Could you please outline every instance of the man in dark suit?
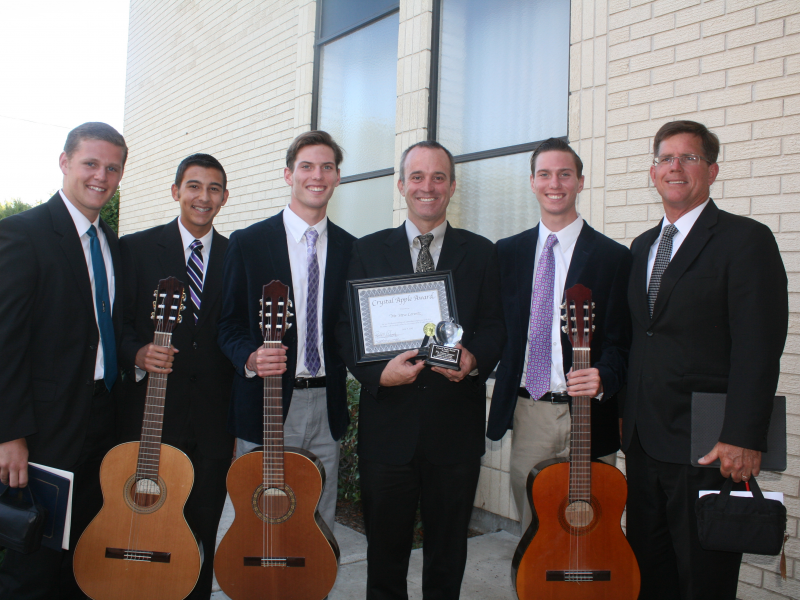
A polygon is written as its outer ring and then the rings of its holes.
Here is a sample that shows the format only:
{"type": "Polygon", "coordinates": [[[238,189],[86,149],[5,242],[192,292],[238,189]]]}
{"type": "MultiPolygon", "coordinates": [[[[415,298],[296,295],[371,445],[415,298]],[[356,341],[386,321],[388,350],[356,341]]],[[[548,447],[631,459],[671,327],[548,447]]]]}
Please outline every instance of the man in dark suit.
{"type": "Polygon", "coordinates": [[[82,597],[72,574],[72,551],[81,533],[103,505],[99,481],[99,464],[114,442],[114,411],[111,390],[117,378],[116,358],[122,323],[120,261],[117,236],[99,217],[101,210],[119,187],[128,149],[120,133],[104,123],[86,123],[69,132],[59,163],[64,176],[62,189],[45,204],[0,221],[0,446],[0,481],[14,488],[28,485],[28,460],[74,473],[72,522],[69,553],[43,548],[27,556],[8,549],[0,570],[0,595],[1,599],[64,598],[82,597]]]}
{"type": "Polygon", "coordinates": [[[689,120],[665,123],[653,139],[654,161],[649,173],[661,198],[666,215],[658,226],[642,234],[632,243],[633,263],[628,294],[633,326],[627,395],[624,403],[622,447],[626,454],[629,485],[626,533],[639,562],[642,578],[641,599],[735,599],[741,554],[706,551],[700,546],[694,509],[699,490],[718,490],[728,476],[738,483],[758,474],[779,373],[779,363],[786,337],[788,315],[787,278],[774,236],[767,227],[753,220],[719,210],[708,193],[718,173],[719,139],[703,125],[689,120]],[[708,465],[720,458],[721,468],[699,468],[690,465],[691,396],[693,392],[727,393],[724,425],[717,445],[699,463],[708,465]]]}
{"type": "Polygon", "coordinates": [[[506,336],[498,296],[499,281],[496,251],[487,239],[467,231],[453,228],[446,222],[446,210],[456,185],[452,155],[437,142],[419,142],[402,154],[398,187],[408,206],[408,219],[400,227],[371,234],[355,242],[347,279],[352,280],[437,270],[452,271],[458,319],[463,331],[460,371],[428,366],[422,361],[412,362],[418,350],[405,351],[390,361],[356,365],[353,350],[350,317],[346,306],[337,329],[337,338],[350,371],[361,383],[358,454],[363,506],[368,545],[368,600],[407,598],[406,581],[416,510],[420,501],[424,533],[423,596],[444,599],[458,599],[467,556],[467,532],[484,449],[485,383],[497,362],[506,336]]]}
{"type": "Polygon", "coordinates": [[[318,511],[328,527],[333,530],[336,508],[339,444],[349,422],[346,400],[346,369],[334,346],[334,330],[345,291],[345,275],[353,237],[328,219],[326,213],[327,205],[338,183],[342,151],[329,134],[323,131],[312,131],[299,135],[288,148],[284,178],[291,189],[290,204],[281,213],[233,234],[225,259],[223,309],[220,325],[219,344],[236,369],[229,423],[230,430],[237,438],[237,454],[242,454],[263,443],[263,376],[282,375],[284,431],[284,445],[303,448],[315,454],[324,467],[326,480],[318,511]],[[259,315],[262,287],[276,279],[290,287],[295,326],[289,329],[281,348],[264,348],[259,315]]]}
{"type": "Polygon", "coordinates": [[[499,297],[503,304],[508,338],[496,376],[486,436],[497,441],[513,426],[510,468],[511,486],[523,533],[531,522],[531,513],[526,494],[527,477],[532,468],[545,459],[569,457],[571,420],[568,401],[571,395],[593,397],[591,418],[592,458],[600,458],[613,465],[619,445],[617,393],[624,384],[630,340],[630,320],[626,296],[631,260],[630,250],[591,228],[577,212],[576,199],[583,187],[582,161],[566,142],[552,137],[540,145],[531,157],[531,186],[540,206],[541,220],[538,226],[498,242],[501,286],[499,297]],[[590,289],[595,304],[594,331],[591,343],[591,368],[572,372],[572,349],[566,334],[561,331],[560,306],[564,300],[564,292],[579,282],[590,289]]]}
{"type": "Polygon", "coordinates": [[[228,199],[227,180],[223,166],[208,154],[196,154],[183,159],[178,168],[171,194],[180,207],[180,216],[167,224],[123,237],[120,241],[124,282],[123,329],[120,364],[125,374],[122,387],[123,397],[116,412],[121,441],[140,440],[148,382],[147,373],[168,374],[162,434],[162,443],[175,446],[188,454],[194,469],[194,484],[185,508],[186,519],[203,544],[205,557],[198,582],[189,598],[209,598],[211,591],[216,534],[226,495],[225,480],[233,452],[234,438],[227,431],[226,423],[234,369],[217,344],[217,324],[221,310],[222,266],[228,240],[213,228],[213,221],[228,199]],[[185,284],[186,304],[181,323],[176,325],[169,348],[154,344],[153,295],[159,281],[170,276],[178,278],[185,284]]]}

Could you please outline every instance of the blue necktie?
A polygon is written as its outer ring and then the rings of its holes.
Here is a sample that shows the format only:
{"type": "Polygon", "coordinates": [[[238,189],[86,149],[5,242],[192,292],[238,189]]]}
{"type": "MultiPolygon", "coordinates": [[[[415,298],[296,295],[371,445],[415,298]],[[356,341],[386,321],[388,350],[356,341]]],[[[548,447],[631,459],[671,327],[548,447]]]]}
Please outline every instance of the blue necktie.
{"type": "Polygon", "coordinates": [[[110,391],[117,377],[117,364],[115,340],[111,311],[112,306],[109,298],[108,283],[104,260],[95,226],[91,225],[87,233],[90,238],[90,249],[94,276],[97,319],[104,356],[104,380],[106,387],[110,391]]]}

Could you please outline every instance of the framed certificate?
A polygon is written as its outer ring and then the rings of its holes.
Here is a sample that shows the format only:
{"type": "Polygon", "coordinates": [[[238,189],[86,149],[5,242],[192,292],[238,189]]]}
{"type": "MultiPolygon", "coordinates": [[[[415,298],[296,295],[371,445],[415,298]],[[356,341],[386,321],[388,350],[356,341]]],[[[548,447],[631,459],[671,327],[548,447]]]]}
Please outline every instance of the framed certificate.
{"type": "Polygon", "coordinates": [[[347,283],[355,358],[357,364],[388,360],[408,350],[419,348],[425,336],[423,329],[427,323],[435,324],[452,319],[457,322],[457,316],[452,275],[451,271],[435,271],[408,275],[349,281],[347,283]]]}

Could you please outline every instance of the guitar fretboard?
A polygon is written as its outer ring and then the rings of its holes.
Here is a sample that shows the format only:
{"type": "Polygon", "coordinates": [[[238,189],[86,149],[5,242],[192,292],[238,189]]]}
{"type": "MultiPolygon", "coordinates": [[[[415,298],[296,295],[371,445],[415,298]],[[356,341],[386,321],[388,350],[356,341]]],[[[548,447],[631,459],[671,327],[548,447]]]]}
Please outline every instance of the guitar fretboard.
{"type": "MultiPolygon", "coordinates": [[[[146,400],[137,465],[137,480],[146,479],[157,481],[159,469],[160,451],[167,380],[167,374],[155,373],[148,373],[148,379],[146,400]]],[[[153,344],[164,347],[169,347],[171,342],[171,333],[156,331],[153,344]]]]}
{"type": "MultiPolygon", "coordinates": [[[[569,502],[582,501],[591,502],[591,398],[587,396],[572,397],[570,468],[569,502]]],[[[573,353],[573,371],[590,368],[590,348],[574,348],[573,353]]]]}
{"type": "MultiPolygon", "coordinates": [[[[282,376],[274,375],[264,378],[263,438],[263,455],[262,466],[264,486],[282,488],[284,484],[284,447],[282,389],[282,376]]],[[[264,341],[264,347],[281,348],[281,341],[264,341]]]]}

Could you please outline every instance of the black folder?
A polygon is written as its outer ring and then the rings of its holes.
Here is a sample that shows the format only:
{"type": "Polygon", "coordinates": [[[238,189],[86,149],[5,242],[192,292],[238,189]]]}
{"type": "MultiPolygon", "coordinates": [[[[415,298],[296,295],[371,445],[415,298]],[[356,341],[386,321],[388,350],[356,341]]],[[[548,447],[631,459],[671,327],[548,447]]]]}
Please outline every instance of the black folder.
{"type": "MultiPolygon", "coordinates": [[[[719,439],[723,425],[725,410],[726,395],[718,393],[704,393],[694,392],[692,396],[691,419],[691,464],[695,466],[719,468],[719,460],[709,465],[700,465],[697,461],[711,451],[719,439]]],[[[761,470],[774,471],[785,471],[787,467],[786,408],[786,398],[782,396],[775,396],[767,436],[767,452],[762,452],[761,470]]]]}

